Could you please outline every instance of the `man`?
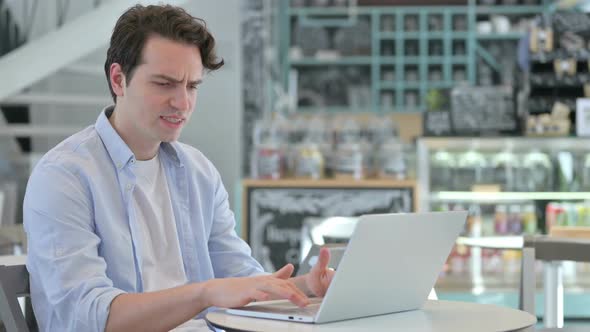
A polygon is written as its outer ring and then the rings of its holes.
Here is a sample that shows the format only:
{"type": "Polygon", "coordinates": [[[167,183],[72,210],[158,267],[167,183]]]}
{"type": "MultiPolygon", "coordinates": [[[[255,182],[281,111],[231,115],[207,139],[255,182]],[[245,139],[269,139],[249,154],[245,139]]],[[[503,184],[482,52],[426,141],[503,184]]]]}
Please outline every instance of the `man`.
{"type": "Polygon", "coordinates": [[[35,312],[41,331],[165,331],[181,326],[186,330],[209,329],[199,314],[209,307],[238,307],[257,300],[284,298],[304,307],[311,295],[324,296],[334,273],[328,269],[329,252],[322,251],[319,263],[308,275],[292,278],[293,266],[287,265],[273,274],[265,274],[259,264],[251,257],[249,248],[236,234],[234,216],[228,206],[228,196],[216,169],[198,150],[176,141],[192,113],[205,70],[216,70],[224,64],[216,59],[214,39],[201,21],[175,6],[137,6],[131,8],[120,17],[113,31],[105,65],[105,71],[115,105],[105,108],[94,125],[68,138],[46,154],[35,168],[28,183],[24,206],[24,220],[29,242],[27,267],[31,277],[31,293],[35,312]]]}

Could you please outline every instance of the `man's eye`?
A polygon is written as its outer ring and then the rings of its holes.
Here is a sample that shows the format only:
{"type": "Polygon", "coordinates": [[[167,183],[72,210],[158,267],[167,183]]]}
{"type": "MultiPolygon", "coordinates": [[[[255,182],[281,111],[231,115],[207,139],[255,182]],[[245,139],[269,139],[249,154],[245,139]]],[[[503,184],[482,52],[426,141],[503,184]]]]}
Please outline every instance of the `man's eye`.
{"type": "Polygon", "coordinates": [[[188,87],[192,90],[197,90],[198,89],[198,85],[191,85],[188,87]]]}
{"type": "Polygon", "coordinates": [[[168,86],[171,85],[167,82],[154,82],[156,85],[161,86],[168,86]]]}

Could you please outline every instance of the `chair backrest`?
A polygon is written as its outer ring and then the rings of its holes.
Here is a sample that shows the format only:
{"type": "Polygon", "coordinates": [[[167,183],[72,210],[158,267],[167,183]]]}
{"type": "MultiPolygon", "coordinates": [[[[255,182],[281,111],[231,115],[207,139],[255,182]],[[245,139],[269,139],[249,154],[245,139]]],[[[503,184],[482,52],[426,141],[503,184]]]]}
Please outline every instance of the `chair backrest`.
{"type": "Polygon", "coordinates": [[[20,297],[30,297],[29,282],[29,275],[25,265],[14,265],[12,266],[0,265],[0,317],[7,331],[29,332],[36,329],[36,325],[30,301],[26,305],[27,320],[21,309],[18,299],[20,297]],[[29,320],[29,326],[27,323],[29,320]]]}
{"type": "Polygon", "coordinates": [[[6,182],[0,183],[0,189],[3,193],[2,202],[2,207],[0,217],[0,225],[15,225],[17,217],[18,201],[18,187],[17,183],[13,181],[6,182]]]}

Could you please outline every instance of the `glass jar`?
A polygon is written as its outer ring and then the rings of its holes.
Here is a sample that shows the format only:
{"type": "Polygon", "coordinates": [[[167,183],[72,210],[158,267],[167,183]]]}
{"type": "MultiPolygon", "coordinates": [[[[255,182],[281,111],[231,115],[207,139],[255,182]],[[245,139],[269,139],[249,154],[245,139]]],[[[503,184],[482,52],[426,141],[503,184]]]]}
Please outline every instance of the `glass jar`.
{"type": "Polygon", "coordinates": [[[285,158],[282,150],[278,145],[271,143],[263,143],[255,146],[251,156],[251,175],[253,178],[264,179],[279,179],[284,177],[285,173],[285,158]]]}
{"type": "Polygon", "coordinates": [[[354,179],[356,180],[365,178],[364,160],[365,156],[363,154],[360,144],[356,143],[349,144],[339,144],[339,145],[332,159],[332,167],[334,174],[334,178],[341,179],[354,179]]]}
{"type": "Polygon", "coordinates": [[[304,178],[319,179],[324,177],[324,158],[318,146],[313,143],[302,143],[296,148],[295,165],[294,173],[296,178],[304,178]]]}
{"type": "Polygon", "coordinates": [[[438,150],[430,157],[430,169],[431,187],[433,191],[453,190],[455,189],[454,180],[454,174],[456,166],[456,159],[452,154],[445,150],[438,150]]]}
{"type": "Polygon", "coordinates": [[[455,174],[455,183],[456,189],[463,190],[471,190],[472,185],[485,183],[485,172],[488,164],[483,154],[475,150],[470,150],[460,155],[457,162],[457,166],[455,174]]]}
{"type": "Polygon", "coordinates": [[[492,159],[491,164],[493,183],[499,184],[504,191],[512,191],[516,190],[517,186],[516,184],[517,172],[519,168],[519,164],[516,155],[510,151],[504,151],[495,155],[492,159]]]}
{"type": "Polygon", "coordinates": [[[518,190],[530,192],[545,191],[552,191],[554,186],[553,171],[553,165],[549,156],[549,155],[538,150],[532,150],[524,156],[521,165],[517,178],[518,190]]]}
{"type": "Polygon", "coordinates": [[[378,155],[378,164],[377,173],[379,178],[390,178],[400,180],[407,179],[407,166],[403,143],[395,138],[391,138],[381,144],[378,155]]]}
{"type": "Polygon", "coordinates": [[[253,136],[253,147],[251,152],[250,165],[250,173],[253,178],[266,179],[279,179],[285,177],[286,173],[286,166],[285,147],[283,146],[285,134],[283,124],[279,119],[266,118],[256,122],[254,127],[253,136]]]}

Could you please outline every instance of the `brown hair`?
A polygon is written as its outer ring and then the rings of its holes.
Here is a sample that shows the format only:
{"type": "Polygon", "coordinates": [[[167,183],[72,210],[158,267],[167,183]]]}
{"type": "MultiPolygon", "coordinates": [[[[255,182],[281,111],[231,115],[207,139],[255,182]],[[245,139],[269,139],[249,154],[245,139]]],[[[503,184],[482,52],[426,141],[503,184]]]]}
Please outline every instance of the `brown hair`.
{"type": "Polygon", "coordinates": [[[224,63],[223,59],[218,60],[215,51],[215,39],[207,29],[204,21],[191,15],[181,8],[169,5],[151,5],[147,6],[135,5],[127,10],[118,20],[112,34],[104,68],[112,98],[116,102],[116,96],[112,88],[110,80],[110,66],[114,63],[120,64],[129,85],[135,69],[141,62],[142,51],[147,40],[152,35],[158,35],[162,37],[196,46],[200,50],[203,66],[209,70],[215,70],[221,67],[224,63]]]}

